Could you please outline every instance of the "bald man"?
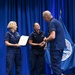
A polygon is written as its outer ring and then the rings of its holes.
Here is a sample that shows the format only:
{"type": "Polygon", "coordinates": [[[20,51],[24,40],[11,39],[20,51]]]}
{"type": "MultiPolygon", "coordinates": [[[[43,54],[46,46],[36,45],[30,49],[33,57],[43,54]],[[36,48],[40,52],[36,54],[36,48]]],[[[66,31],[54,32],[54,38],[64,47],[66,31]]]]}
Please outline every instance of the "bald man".
{"type": "Polygon", "coordinates": [[[42,72],[44,64],[44,50],[45,42],[43,40],[45,37],[44,33],[40,30],[40,26],[39,23],[34,23],[34,32],[32,32],[29,38],[29,44],[31,45],[31,49],[30,58],[31,66],[30,75],[36,75],[34,74],[38,75],[42,75],[42,72]],[[38,64],[38,70],[36,74],[36,71],[36,60],[38,64]]]}
{"type": "Polygon", "coordinates": [[[48,28],[49,26],[48,30],[49,36],[48,37],[44,39],[45,40],[43,41],[50,42],[50,50],[51,60],[51,64],[53,72],[54,75],[61,75],[61,62],[63,51],[66,46],[65,47],[65,42],[64,31],[62,25],[57,19],[53,18],[53,17],[50,11],[44,11],[43,13],[43,17],[48,23],[49,21],[49,25],[48,28]]]}

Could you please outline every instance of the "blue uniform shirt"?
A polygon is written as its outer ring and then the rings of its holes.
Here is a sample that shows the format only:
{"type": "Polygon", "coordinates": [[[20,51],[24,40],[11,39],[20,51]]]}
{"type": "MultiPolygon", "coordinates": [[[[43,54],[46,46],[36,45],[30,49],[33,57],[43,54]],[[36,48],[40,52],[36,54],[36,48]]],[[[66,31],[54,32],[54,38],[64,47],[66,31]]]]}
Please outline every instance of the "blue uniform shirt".
{"type": "MultiPolygon", "coordinates": [[[[16,30],[14,33],[10,30],[6,32],[8,33],[5,34],[5,39],[3,40],[8,41],[10,42],[8,43],[17,44],[20,38],[20,36],[18,32],[16,30]]],[[[15,47],[7,46],[8,51],[10,49],[19,49],[21,47],[15,47]]]]}
{"type": "Polygon", "coordinates": [[[55,31],[56,34],[54,35],[56,36],[55,39],[54,38],[51,42],[50,40],[50,49],[53,50],[60,50],[65,48],[66,47],[65,43],[65,39],[63,27],[61,23],[57,20],[53,18],[52,18],[49,23],[49,33],[50,35],[51,31],[55,31]]]}

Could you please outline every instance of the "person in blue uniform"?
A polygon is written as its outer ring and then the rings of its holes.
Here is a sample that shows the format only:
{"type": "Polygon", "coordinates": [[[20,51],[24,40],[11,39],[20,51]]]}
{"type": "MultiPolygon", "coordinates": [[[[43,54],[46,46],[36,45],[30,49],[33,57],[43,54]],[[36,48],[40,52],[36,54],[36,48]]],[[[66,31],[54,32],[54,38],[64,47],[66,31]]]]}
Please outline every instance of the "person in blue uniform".
{"type": "Polygon", "coordinates": [[[16,75],[21,75],[21,57],[22,59],[20,45],[18,44],[19,38],[20,40],[20,36],[19,33],[15,30],[17,30],[17,25],[15,21],[10,21],[7,27],[8,29],[9,27],[9,31],[7,31],[5,35],[5,40],[4,38],[5,42],[6,46],[7,46],[6,55],[6,75],[12,75],[12,69],[13,63],[15,63],[16,75]]]}
{"type": "Polygon", "coordinates": [[[33,31],[29,37],[29,43],[31,46],[30,60],[31,66],[30,75],[36,75],[34,74],[38,75],[41,75],[42,73],[43,68],[44,64],[44,48],[45,42],[43,40],[45,37],[44,33],[40,30],[40,26],[39,23],[34,23],[34,33],[33,31]],[[36,74],[36,70],[36,64],[37,66],[38,64],[38,70],[36,74]],[[36,63],[37,60],[37,64],[36,63]]]}
{"type": "Polygon", "coordinates": [[[61,61],[64,48],[66,47],[65,43],[65,39],[63,27],[62,25],[57,19],[53,18],[53,17],[50,11],[44,11],[43,14],[43,18],[48,22],[49,22],[48,30],[49,36],[48,37],[44,39],[44,41],[49,42],[50,42],[50,50],[51,60],[51,64],[53,72],[54,75],[61,75],[62,71],[61,70],[61,61]]]}

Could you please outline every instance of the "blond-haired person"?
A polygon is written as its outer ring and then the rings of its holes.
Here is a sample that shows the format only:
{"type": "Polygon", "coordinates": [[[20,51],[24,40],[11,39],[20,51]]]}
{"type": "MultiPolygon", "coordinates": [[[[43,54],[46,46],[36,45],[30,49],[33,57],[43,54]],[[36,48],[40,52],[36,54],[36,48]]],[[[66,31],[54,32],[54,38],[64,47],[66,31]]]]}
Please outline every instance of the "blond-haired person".
{"type": "Polygon", "coordinates": [[[6,46],[7,46],[6,55],[6,75],[12,75],[12,71],[13,61],[15,63],[16,71],[16,75],[21,75],[21,56],[22,58],[21,53],[20,45],[18,45],[18,43],[20,36],[18,32],[16,31],[17,29],[17,23],[14,21],[10,21],[8,24],[7,28],[9,28],[9,32],[8,30],[5,35],[5,40],[4,38],[5,42],[6,46]]]}

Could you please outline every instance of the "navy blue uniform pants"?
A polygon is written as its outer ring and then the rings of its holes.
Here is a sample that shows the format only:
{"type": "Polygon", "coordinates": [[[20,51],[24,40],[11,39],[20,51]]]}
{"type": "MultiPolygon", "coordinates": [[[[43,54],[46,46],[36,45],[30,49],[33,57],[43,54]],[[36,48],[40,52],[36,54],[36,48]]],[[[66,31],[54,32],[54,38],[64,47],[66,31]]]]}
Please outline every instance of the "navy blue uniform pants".
{"type": "Polygon", "coordinates": [[[30,75],[37,75],[41,75],[42,73],[42,72],[44,65],[44,54],[36,54],[32,52],[31,52],[30,56],[31,68],[30,75]],[[38,64],[38,69],[37,74],[36,73],[36,64],[37,66],[38,64]],[[37,64],[36,63],[37,60],[37,64]]]}
{"type": "Polygon", "coordinates": [[[16,75],[21,75],[21,56],[22,58],[20,48],[19,51],[9,50],[7,50],[6,57],[6,75],[12,75],[12,71],[13,61],[15,63],[16,73],[16,75]]]}
{"type": "Polygon", "coordinates": [[[52,50],[50,51],[51,59],[51,65],[53,73],[53,75],[61,75],[62,71],[61,70],[61,62],[63,51],[64,50],[52,50]]]}

